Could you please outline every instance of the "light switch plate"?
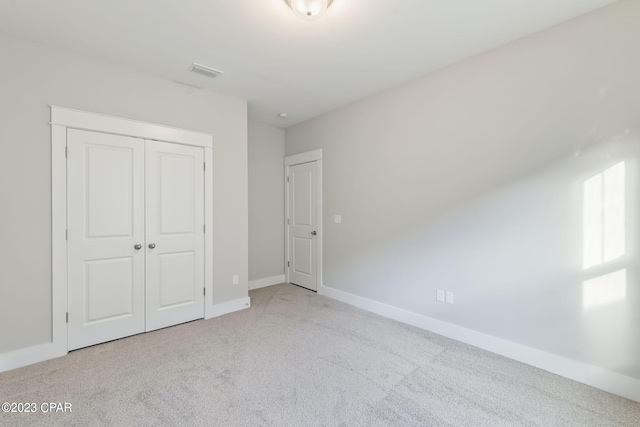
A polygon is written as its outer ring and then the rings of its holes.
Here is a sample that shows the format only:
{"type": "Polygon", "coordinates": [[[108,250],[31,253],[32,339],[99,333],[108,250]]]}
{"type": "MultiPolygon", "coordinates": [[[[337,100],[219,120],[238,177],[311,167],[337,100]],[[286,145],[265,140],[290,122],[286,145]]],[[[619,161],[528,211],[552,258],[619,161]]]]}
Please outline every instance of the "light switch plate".
{"type": "Polygon", "coordinates": [[[341,224],[341,219],[342,219],[340,214],[336,214],[335,216],[334,214],[334,222],[338,224],[341,224]]]}
{"type": "Polygon", "coordinates": [[[239,277],[238,275],[234,275],[233,278],[233,284],[238,284],[239,282],[239,277]]]}
{"type": "Polygon", "coordinates": [[[446,292],[446,303],[451,304],[455,303],[454,302],[454,296],[453,292],[446,292]]]}
{"type": "Polygon", "coordinates": [[[438,289],[437,292],[437,301],[440,302],[445,302],[445,291],[440,289],[438,289]]]}

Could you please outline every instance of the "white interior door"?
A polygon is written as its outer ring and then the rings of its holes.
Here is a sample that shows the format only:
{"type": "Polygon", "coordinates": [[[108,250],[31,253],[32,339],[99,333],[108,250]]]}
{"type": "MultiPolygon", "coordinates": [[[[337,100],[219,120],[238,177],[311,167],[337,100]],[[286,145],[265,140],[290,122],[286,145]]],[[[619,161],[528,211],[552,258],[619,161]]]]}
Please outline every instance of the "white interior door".
{"type": "Polygon", "coordinates": [[[133,138],[76,130],[67,130],[68,166],[67,186],[68,198],[68,348],[71,350],[143,332],[145,327],[144,286],[145,251],[135,247],[144,243],[144,140],[133,138]]]}
{"type": "Polygon", "coordinates": [[[289,166],[289,195],[288,199],[289,225],[289,282],[299,285],[312,290],[317,290],[317,252],[318,248],[317,223],[317,161],[289,166]]]}
{"type": "Polygon", "coordinates": [[[146,257],[146,330],[148,331],[204,317],[204,152],[203,148],[150,141],[146,141],[146,257]]]}

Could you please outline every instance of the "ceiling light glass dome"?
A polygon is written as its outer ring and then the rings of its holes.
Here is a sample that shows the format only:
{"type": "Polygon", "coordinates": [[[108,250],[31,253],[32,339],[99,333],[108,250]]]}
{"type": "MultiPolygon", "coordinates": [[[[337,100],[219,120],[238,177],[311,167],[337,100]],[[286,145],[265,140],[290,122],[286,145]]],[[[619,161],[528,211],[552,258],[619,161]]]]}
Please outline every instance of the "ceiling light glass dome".
{"type": "Polygon", "coordinates": [[[326,11],[328,7],[332,4],[333,0],[284,0],[291,8],[298,17],[307,20],[314,20],[322,16],[326,11]]]}

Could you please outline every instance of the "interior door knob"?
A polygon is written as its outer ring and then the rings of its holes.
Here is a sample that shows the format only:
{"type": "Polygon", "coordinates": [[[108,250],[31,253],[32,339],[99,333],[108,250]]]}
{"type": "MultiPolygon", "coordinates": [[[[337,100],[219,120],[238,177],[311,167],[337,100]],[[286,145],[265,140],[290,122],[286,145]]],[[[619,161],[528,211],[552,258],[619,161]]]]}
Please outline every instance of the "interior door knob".
{"type": "Polygon", "coordinates": [[[312,231],[311,234],[312,235],[314,236],[318,233],[316,231],[312,231]]]}
{"type": "Polygon", "coordinates": [[[135,250],[140,250],[142,247],[142,245],[140,244],[135,244],[134,247],[135,250]]]}
{"type": "Polygon", "coordinates": [[[148,245],[149,249],[153,249],[157,246],[156,245],[155,243],[151,243],[148,245]]]}

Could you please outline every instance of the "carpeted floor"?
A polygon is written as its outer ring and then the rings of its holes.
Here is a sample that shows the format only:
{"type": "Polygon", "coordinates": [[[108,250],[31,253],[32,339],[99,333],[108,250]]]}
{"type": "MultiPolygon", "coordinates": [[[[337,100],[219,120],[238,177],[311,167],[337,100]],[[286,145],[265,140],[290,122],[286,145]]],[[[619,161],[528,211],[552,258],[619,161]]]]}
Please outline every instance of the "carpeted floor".
{"type": "Polygon", "coordinates": [[[0,402],[36,402],[37,413],[0,413],[0,426],[186,425],[195,426],[617,426],[640,426],[640,403],[636,403],[511,360],[358,309],[288,284],[251,291],[252,308],[210,320],[189,323],[72,352],[68,356],[0,374],[0,402]],[[42,402],[71,403],[71,412],[42,412],[42,402]]]}

